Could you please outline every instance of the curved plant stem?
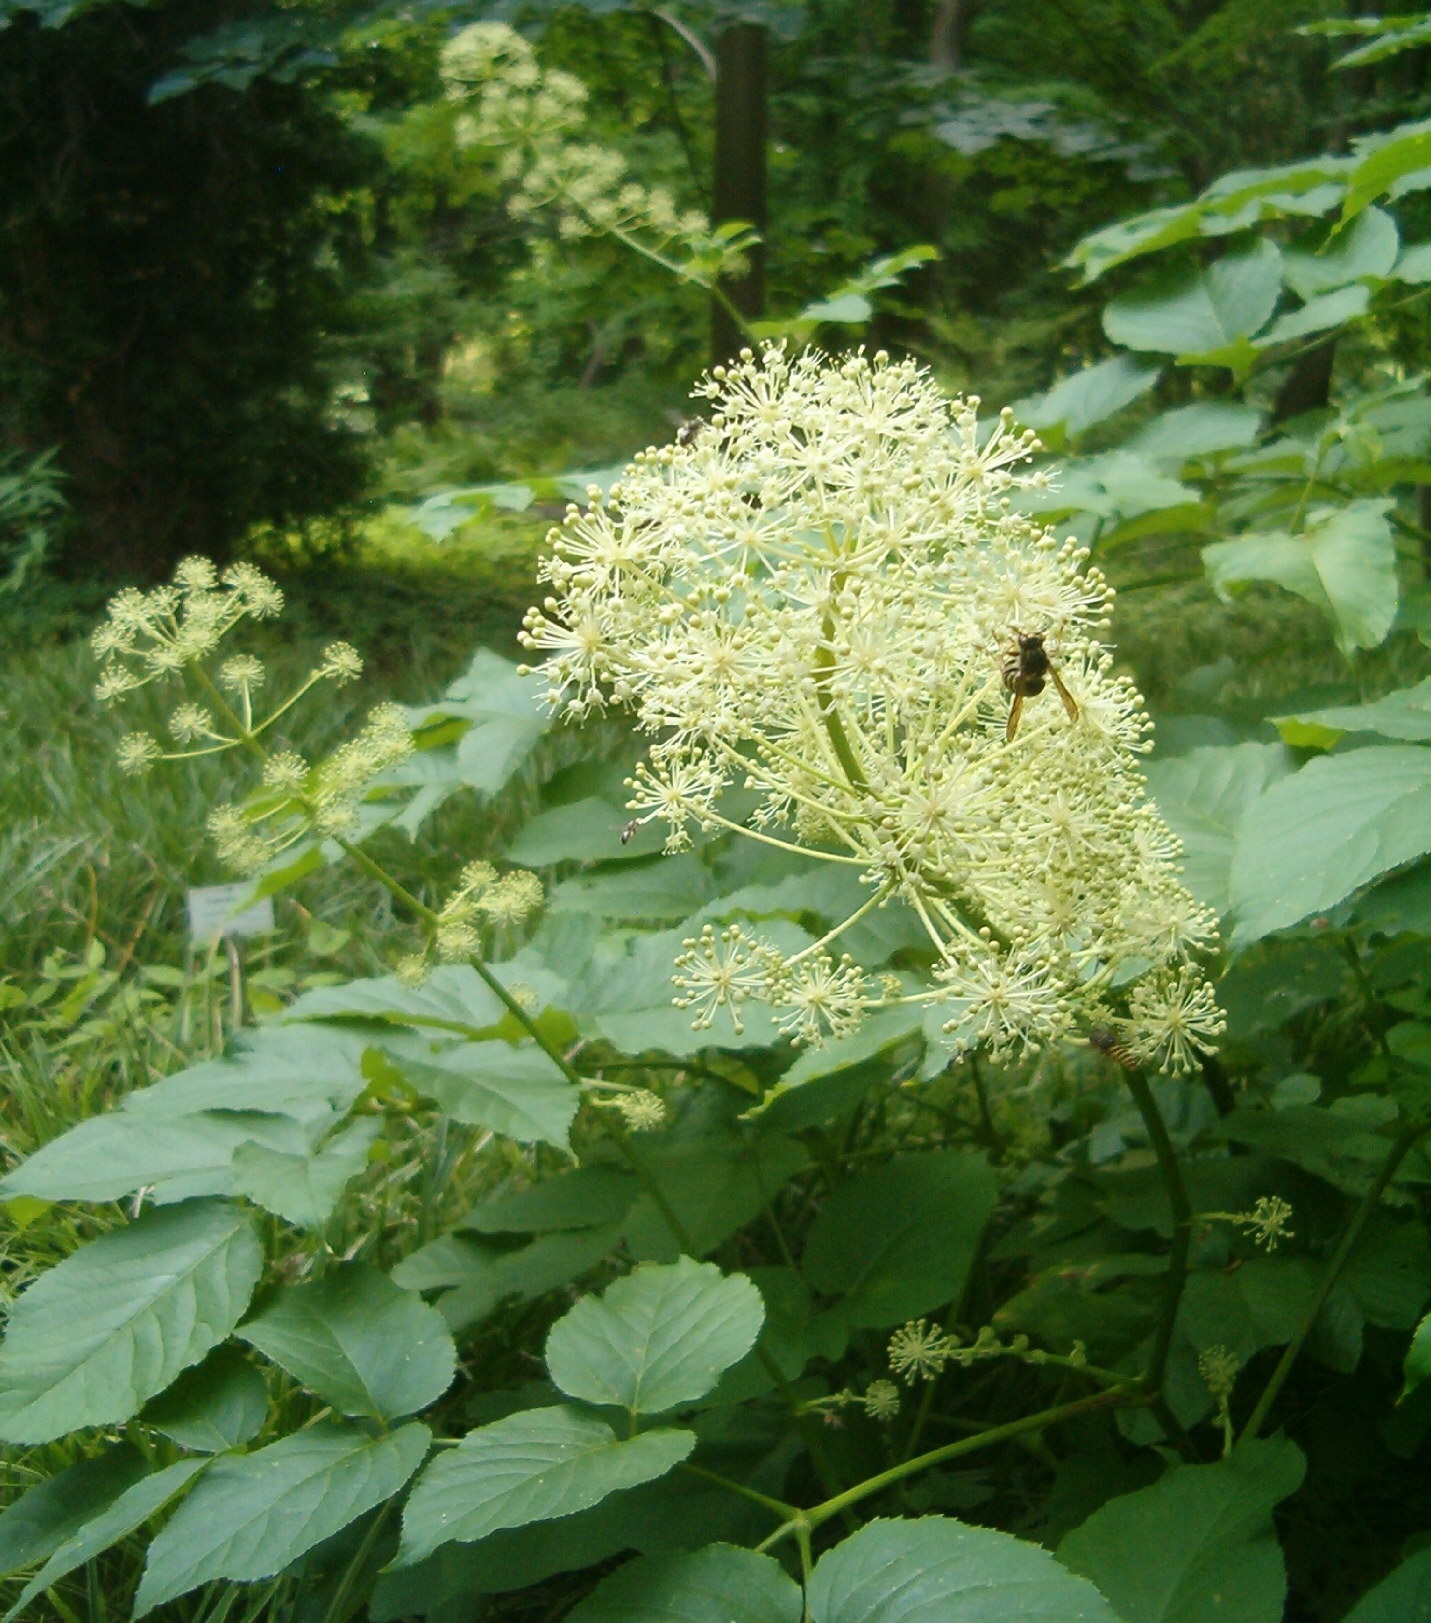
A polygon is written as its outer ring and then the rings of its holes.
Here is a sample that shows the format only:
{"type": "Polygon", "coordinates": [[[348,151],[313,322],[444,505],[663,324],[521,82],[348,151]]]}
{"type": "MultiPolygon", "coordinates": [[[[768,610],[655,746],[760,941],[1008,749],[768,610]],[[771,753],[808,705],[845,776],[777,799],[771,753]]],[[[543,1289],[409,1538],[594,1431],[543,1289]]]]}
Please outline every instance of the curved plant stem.
{"type": "Polygon", "coordinates": [[[927,1452],[900,1463],[857,1484],[790,1519],[758,1547],[763,1551],[790,1534],[812,1530],[863,1500],[915,1474],[952,1459],[959,1458],[1032,1431],[1041,1430],[1065,1420],[1112,1407],[1144,1405],[1151,1401],[1147,1394],[1125,1388],[1120,1391],[1108,1391],[1043,1410],[927,1452]]]}
{"type": "Polygon", "coordinates": [[[1293,1339],[1289,1342],[1258,1400],[1239,1437],[1239,1443],[1250,1441],[1258,1436],[1318,1317],[1340,1275],[1361,1232],[1403,1159],[1429,1127],[1424,1124],[1404,1129],[1393,1141],[1375,1179],[1350,1219],[1341,1239],[1328,1263],[1313,1299],[1293,1339]]]}
{"type": "Polygon", "coordinates": [[[1165,1188],[1173,1218],[1172,1239],[1164,1301],[1144,1379],[1146,1390],[1160,1397],[1178,1311],[1187,1277],[1193,1214],[1174,1147],[1150,1087],[1140,1069],[1126,1070],[1124,1078],[1145,1124],[1165,1188]]]}

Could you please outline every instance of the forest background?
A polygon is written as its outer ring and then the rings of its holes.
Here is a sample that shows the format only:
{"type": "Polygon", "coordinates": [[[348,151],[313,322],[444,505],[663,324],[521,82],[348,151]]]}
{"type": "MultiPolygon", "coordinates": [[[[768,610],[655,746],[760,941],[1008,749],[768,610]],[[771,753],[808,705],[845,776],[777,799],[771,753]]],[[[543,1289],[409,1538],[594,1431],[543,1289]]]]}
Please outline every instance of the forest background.
{"type": "MultiPolygon", "coordinates": [[[[1297,0],[893,0],[751,5],[53,3],[0,14],[0,911],[6,1293],[20,1308],[0,1368],[51,1420],[10,1419],[0,1563],[24,1616],[125,1617],[133,1594],[177,1620],[674,1616],[709,1579],[745,1623],[842,1622],[835,1557],[926,1581],[949,1551],[900,1544],[904,1522],[1001,1530],[1022,1543],[969,1546],[971,1569],[1075,1609],[1070,1573],[1094,1581],[1122,1623],[1391,1623],[1430,1615],[1431,1247],[1425,1228],[1431,1088],[1431,652],[1431,205],[1431,22],[1297,0]],[[547,727],[511,666],[549,524],[640,449],[688,433],[692,379],[742,341],[748,336],[915,356],[942,384],[1039,431],[1056,484],[1027,507],[1087,545],[1120,593],[1113,642],[1158,723],[1151,789],[1186,849],[1189,888],[1223,918],[1226,1037],[1192,1082],[1124,1077],[1116,1039],[1018,1063],[949,1057],[928,1030],[885,1025],[821,1056],[757,1031],[673,1036],[667,963],[689,924],[745,910],[820,934],[830,922],[796,870],[742,868],[719,842],[676,860],[619,840],[632,740],[612,721],[581,742],[547,727]],[[422,769],[374,779],[363,837],[388,879],[313,845],[269,881],[277,927],[246,940],[191,940],[186,890],[230,878],[204,833],[228,780],[225,756],[136,780],[115,765],[125,721],[95,705],[88,631],[117,588],[155,584],[190,554],[258,563],[285,587],[287,618],[247,633],[280,690],[340,635],[368,657],[363,677],[293,723],[306,755],[337,746],[378,699],[410,706],[422,769]],[[763,1292],[765,1384],[741,1345],[730,1382],[676,1395],[735,1506],[819,1507],[814,1523],[760,1524],[619,1468],[576,1500],[435,1539],[421,1475],[397,1529],[418,1410],[448,1445],[531,1414],[573,1416],[612,1373],[562,1386],[548,1337],[603,1287],[684,1268],[677,1252],[728,1270],[679,1277],[697,1307],[741,1321],[740,1268],[763,1292]],[[588,91],[584,134],[682,207],[759,231],[712,305],[713,260],[644,254],[606,230],[562,230],[562,207],[517,209],[502,149],[466,140],[443,48],[476,19],[506,21],[588,91]],[[547,918],[487,942],[548,1000],[540,1021],[470,1002],[452,1032],[580,1058],[581,1086],[654,1089],[668,1117],[631,1192],[611,1109],[554,1107],[530,1068],[445,1082],[371,1030],[425,1019],[391,973],[413,922],[473,856],[535,868],[551,888],[547,918]],[[68,1344],[84,1315],[87,1257],[132,1230],[147,1196],[231,1242],[227,1213],[258,1213],[266,1261],[255,1309],[312,1315],[347,1345],[341,1370],[269,1330],[192,1348],[158,1385],[116,1374],[113,1336],[82,1352],[97,1408],[54,1399],[28,1346],[68,1344]],[[157,1077],[194,1075],[226,1051],[255,1076],[343,1072],[344,1109],[267,1177],[220,1104],[172,1106],[170,1160],[108,1128],[157,1077]],[[297,1446],[337,1415],[377,1492],[297,1535],[233,1464],[297,1446]],[[375,1369],[395,1335],[455,1384],[414,1393],[375,1369]],[[909,1222],[856,1279],[831,1260],[899,1210],[909,1222]],[[896,1336],[940,1320],[898,1403],[896,1336]],[[234,1511],[277,1566],[201,1537],[234,1511]],[[661,1567],[713,1536],[728,1570],[661,1567]],[[362,1327],[315,1294],[351,1276],[362,1327]],[[74,1278],[68,1307],[25,1287],[74,1278]]],[[[905,975],[929,967],[895,926],[865,943],[866,963],[905,975]]],[[[355,1466],[340,1450],[317,1465],[320,1500],[350,1492],[355,1466]]],[[[875,1594],[864,1618],[962,1617],[936,1592],[925,1613],[875,1594]]],[[[162,1302],[134,1334],[176,1335],[162,1302]]]]}

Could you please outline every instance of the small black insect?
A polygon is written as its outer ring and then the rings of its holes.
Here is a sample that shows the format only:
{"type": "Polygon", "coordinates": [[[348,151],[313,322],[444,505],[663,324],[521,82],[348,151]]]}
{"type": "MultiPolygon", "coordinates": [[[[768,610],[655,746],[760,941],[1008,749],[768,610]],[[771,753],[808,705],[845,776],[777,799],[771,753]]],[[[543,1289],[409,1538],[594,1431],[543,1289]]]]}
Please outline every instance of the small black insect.
{"type": "Polygon", "coordinates": [[[681,421],[675,432],[675,442],[678,446],[685,447],[693,443],[700,434],[708,425],[704,418],[697,416],[692,416],[681,421]]]}
{"type": "Polygon", "coordinates": [[[1046,651],[1044,634],[1015,632],[1016,643],[1006,651],[1002,667],[1003,682],[1014,696],[1006,727],[1006,741],[1012,741],[1016,735],[1025,699],[1042,693],[1048,680],[1052,681],[1062,701],[1070,721],[1077,721],[1079,713],[1078,705],[1067,689],[1046,651]]]}
{"type": "Polygon", "coordinates": [[[637,820],[632,820],[621,829],[620,841],[623,846],[628,845],[638,830],[639,825],[637,820]]]}

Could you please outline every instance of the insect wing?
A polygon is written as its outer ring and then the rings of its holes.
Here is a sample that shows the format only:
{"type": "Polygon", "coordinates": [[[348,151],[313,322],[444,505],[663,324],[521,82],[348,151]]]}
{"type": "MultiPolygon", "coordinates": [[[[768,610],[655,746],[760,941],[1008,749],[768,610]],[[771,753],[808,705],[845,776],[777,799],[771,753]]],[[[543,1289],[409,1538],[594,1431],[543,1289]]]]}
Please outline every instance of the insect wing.
{"type": "Polygon", "coordinates": [[[1012,742],[1016,735],[1020,720],[1025,697],[1024,689],[1020,686],[1015,691],[1006,726],[1006,742],[1012,742]]]}
{"type": "Polygon", "coordinates": [[[1048,669],[1048,674],[1052,679],[1058,692],[1070,721],[1077,722],[1079,715],[1079,707],[1062,680],[1056,668],[1050,663],[1048,669]]]}

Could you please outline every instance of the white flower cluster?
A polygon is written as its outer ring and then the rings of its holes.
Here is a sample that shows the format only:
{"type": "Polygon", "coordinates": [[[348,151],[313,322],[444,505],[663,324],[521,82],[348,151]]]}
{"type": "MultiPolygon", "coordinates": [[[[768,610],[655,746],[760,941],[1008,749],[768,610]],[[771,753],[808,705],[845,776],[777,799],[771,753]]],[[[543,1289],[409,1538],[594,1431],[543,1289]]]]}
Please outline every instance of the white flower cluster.
{"type": "Polygon", "coordinates": [[[670,851],[688,844],[690,827],[723,828],[857,870],[869,896],[825,939],[790,957],[733,924],[688,943],[676,984],[698,1025],[753,998],[775,1005],[792,1035],[810,1042],[854,1029],[866,1010],[900,1000],[937,1004],[949,1041],[1015,1055],[1096,1025],[1117,1027],[1138,1060],[1186,1070],[1221,1030],[1221,1018],[1193,960],[1215,940],[1215,920],[1179,883],[1177,843],[1148,800],[1137,760],[1150,728],[1140,697],[1100,642],[1113,594],[1083,553],[1011,511],[1009,493],[1042,480],[1024,468],[1033,437],[978,422],[976,401],[948,400],[916,364],[860,353],[837,359],[770,346],[710,375],[694,392],[708,403],[708,422],[678,444],[642,453],[610,491],[556,529],[542,575],[554,593],[525,619],[524,644],[545,654],[550,701],[577,719],[613,703],[629,709],[654,742],[632,786],[636,821],[665,820],[670,851]],[[870,976],[830,950],[853,921],[897,899],[918,915],[933,957],[932,984],[916,990],[870,976]],[[1020,633],[1037,638],[1070,697],[1027,683],[1018,729],[1008,725],[1020,633]],[[756,811],[739,824],[721,812],[722,791],[733,784],[756,791],[756,811]]]}
{"type": "Polygon", "coordinates": [[[609,234],[703,285],[741,268],[740,250],[749,239],[716,232],[700,210],[682,210],[666,189],[637,183],[619,152],[583,137],[588,124],[588,92],[574,75],[540,66],[531,44],[505,23],[479,22],[462,29],[443,49],[441,71],[449,96],[468,107],[457,123],[458,145],[497,151],[499,176],[514,188],[508,206],[518,216],[551,209],[564,239],[609,234]]]}

